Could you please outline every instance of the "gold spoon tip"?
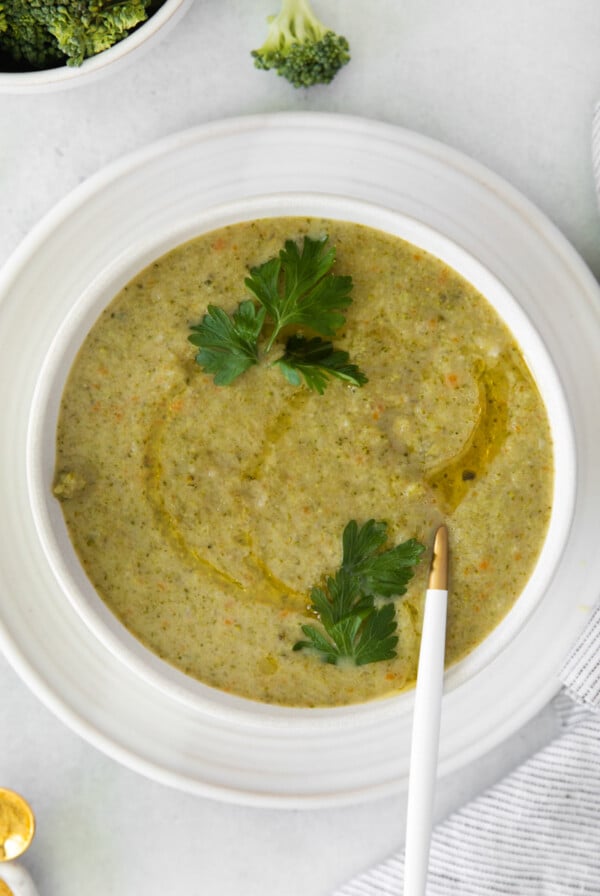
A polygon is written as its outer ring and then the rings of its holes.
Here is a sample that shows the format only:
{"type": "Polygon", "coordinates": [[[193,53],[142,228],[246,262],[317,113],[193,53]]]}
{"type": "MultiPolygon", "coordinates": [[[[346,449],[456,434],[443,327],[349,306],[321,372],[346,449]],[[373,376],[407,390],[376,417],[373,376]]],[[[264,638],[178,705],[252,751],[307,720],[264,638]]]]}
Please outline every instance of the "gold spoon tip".
{"type": "Polygon", "coordinates": [[[447,591],[448,587],[448,556],[449,552],[448,543],[448,531],[446,525],[440,525],[435,534],[432,555],[428,584],[428,590],[442,590],[447,591]]]}

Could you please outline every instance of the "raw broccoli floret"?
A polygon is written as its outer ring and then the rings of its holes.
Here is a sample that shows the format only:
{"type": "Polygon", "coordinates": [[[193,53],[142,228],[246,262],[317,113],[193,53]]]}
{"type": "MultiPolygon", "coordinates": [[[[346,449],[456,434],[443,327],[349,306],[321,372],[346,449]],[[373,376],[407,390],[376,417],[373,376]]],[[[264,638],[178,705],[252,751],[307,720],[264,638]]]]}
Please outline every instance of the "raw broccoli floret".
{"type": "Polygon", "coordinates": [[[5,31],[0,31],[0,51],[17,62],[23,61],[33,68],[41,69],[63,64],[78,66],[85,59],[107,49],[125,36],[136,26],[147,19],[149,9],[155,0],[0,0],[5,31]]]}
{"type": "Polygon", "coordinates": [[[255,67],[265,70],[273,69],[296,87],[308,87],[320,83],[325,84],[330,83],[341,67],[350,60],[349,44],[345,37],[338,35],[317,19],[307,0],[283,0],[280,12],[268,18],[269,28],[265,43],[258,49],[252,51],[255,67]]]}

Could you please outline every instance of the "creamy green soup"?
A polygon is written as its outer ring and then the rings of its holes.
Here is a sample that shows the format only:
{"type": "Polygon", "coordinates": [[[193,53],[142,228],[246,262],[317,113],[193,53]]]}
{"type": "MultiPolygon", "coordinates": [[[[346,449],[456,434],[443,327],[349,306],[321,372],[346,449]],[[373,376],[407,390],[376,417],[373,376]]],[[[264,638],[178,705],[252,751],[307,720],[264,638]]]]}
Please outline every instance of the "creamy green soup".
{"type": "Polygon", "coordinates": [[[285,218],[243,222],[197,238],[162,256],[133,279],[107,307],[85,340],[64,389],[58,427],[55,491],[81,562],[101,598],[132,634],[167,662],[211,686],[256,700],[298,706],[331,706],[367,700],[403,690],[414,682],[429,558],[426,552],[404,598],[397,601],[399,643],[396,658],[359,667],[328,665],[309,653],[292,651],[307,617],[310,588],[340,566],[342,530],[348,521],[387,520],[390,545],[414,537],[429,546],[436,525],[447,522],[451,541],[451,571],[446,661],[452,664],[473,649],[504,617],[529,578],[546,533],[552,498],[552,445],[545,407],[514,339],[487,301],[457,273],[415,246],[370,228],[329,220],[285,218]],[[232,312],[247,295],[243,284],[249,269],[276,255],[286,239],[305,236],[327,236],[337,251],[335,272],[353,276],[353,302],[335,341],[369,377],[362,388],[333,380],[322,395],[286,381],[276,366],[257,364],[228,386],[219,386],[197,365],[187,336],[212,303],[232,312]]]}

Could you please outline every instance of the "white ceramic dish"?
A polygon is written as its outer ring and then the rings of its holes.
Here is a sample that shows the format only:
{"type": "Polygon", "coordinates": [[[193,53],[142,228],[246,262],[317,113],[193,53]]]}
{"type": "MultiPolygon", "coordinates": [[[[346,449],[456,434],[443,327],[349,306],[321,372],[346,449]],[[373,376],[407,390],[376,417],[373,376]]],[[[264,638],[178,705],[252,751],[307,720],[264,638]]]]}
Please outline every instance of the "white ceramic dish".
{"type": "Polygon", "coordinates": [[[548,544],[549,559],[539,568],[541,601],[532,593],[506,621],[511,637],[505,642],[501,626],[483,651],[449,673],[440,744],[441,772],[450,771],[499,742],[537,712],[558,686],[557,671],[594,600],[600,560],[593,552],[593,494],[598,492],[600,472],[593,463],[598,427],[585,401],[586,384],[599,379],[600,363],[595,348],[600,330],[598,290],[585,266],[554,228],[516,192],[478,165],[431,141],[389,126],[338,116],[296,114],[228,120],[178,135],[119,162],[87,182],[55,209],[20,247],[0,276],[0,323],[8,338],[0,356],[0,375],[13,386],[4,393],[0,475],[8,511],[0,521],[0,643],[16,669],[61,718],[102,749],[141,772],[182,788],[234,801],[265,805],[321,806],[375,797],[406,786],[412,699],[409,695],[348,710],[298,712],[261,707],[249,712],[247,702],[219,696],[176,675],[156,682],[162,667],[128,641],[98,607],[79,599],[80,582],[63,558],[67,545],[44,494],[49,474],[49,438],[61,380],[80,336],[118,286],[150,258],[200,228],[218,226],[224,216],[267,213],[298,200],[332,208],[342,212],[388,230],[393,226],[414,242],[437,239],[438,255],[450,251],[454,268],[468,263],[471,280],[484,276],[520,338],[545,395],[554,423],[560,462],[561,515],[548,544]]]}
{"type": "MultiPolygon", "coordinates": [[[[542,597],[564,546],[573,510],[574,458],[571,425],[560,382],[543,344],[525,313],[500,282],[470,255],[440,233],[407,216],[362,201],[325,194],[285,193],[253,197],[192,212],[189,216],[165,215],[153,226],[105,267],[90,271],[90,283],[66,314],[41,367],[31,407],[27,452],[27,472],[32,509],[39,539],[59,586],[90,629],[118,659],[146,679],[150,685],[211,714],[236,714],[251,720],[259,716],[262,724],[300,725],[308,731],[330,717],[332,712],[292,711],[262,706],[221,693],[190,678],[149,653],[109,612],[83,572],[69,538],[60,506],[52,495],[56,433],[61,397],[72,363],[92,324],[121,288],[154,259],[194,236],[243,220],[289,215],[323,217],[360,223],[396,235],[433,254],[459,272],[485,295],[516,337],[543,396],[549,414],[555,455],[554,505],[548,533],[537,567],[513,610],[494,631],[469,657],[452,667],[446,677],[446,692],[465,684],[510,643],[542,597]]],[[[335,711],[338,724],[351,727],[360,713],[377,714],[384,706],[350,707],[335,711]]],[[[413,702],[411,693],[395,701],[394,713],[413,702]]]]}
{"type": "Polygon", "coordinates": [[[70,87],[79,86],[107,73],[114,71],[154,45],[158,39],[162,39],[190,6],[193,0],[166,0],[159,9],[125,38],[106,50],[85,60],[80,66],[63,66],[37,71],[10,72],[0,71],[0,93],[18,94],[43,92],[70,87]]]}

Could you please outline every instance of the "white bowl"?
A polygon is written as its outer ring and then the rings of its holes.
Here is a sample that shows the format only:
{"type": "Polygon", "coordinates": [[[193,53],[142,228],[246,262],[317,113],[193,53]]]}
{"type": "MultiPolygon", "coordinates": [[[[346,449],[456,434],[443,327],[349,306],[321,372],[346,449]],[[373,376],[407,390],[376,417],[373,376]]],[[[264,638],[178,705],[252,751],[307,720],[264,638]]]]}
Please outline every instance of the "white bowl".
{"type": "Polygon", "coordinates": [[[56,414],[65,375],[78,345],[102,307],[126,280],[153,257],[198,232],[244,216],[298,212],[345,217],[398,233],[446,259],[490,299],[518,337],[546,401],[555,440],[557,476],[555,510],[543,555],[525,593],[489,640],[447,675],[440,745],[440,774],[454,770],[498,743],[531,718],[559,688],[559,667],[596,601],[600,556],[595,547],[595,505],[590,496],[600,494],[597,421],[587,400],[590,383],[600,381],[600,302],[598,286],[582,261],[545,217],[508,185],[477,164],[433,141],[391,126],[340,116],[286,113],[216,122],[172,137],[116,162],[79,187],[43,220],[0,272],[0,331],[5,337],[0,359],[0,381],[8,385],[0,395],[0,485],[5,511],[0,517],[0,645],[25,682],[71,727],[114,758],[151,777],[196,793],[249,804],[303,807],[341,804],[386,795],[407,785],[413,694],[335,710],[298,710],[263,706],[218,693],[173,671],[134,641],[97,599],[73,554],[58,507],[49,499],[56,414]]]}
{"type": "Polygon", "coordinates": [[[180,18],[191,4],[192,0],[167,0],[144,22],[123,39],[108,49],[84,60],[80,66],[71,66],[65,65],[37,71],[0,72],[0,93],[16,94],[42,92],[80,85],[115,70],[150,48],[160,39],[166,35],[168,31],[180,18]]]}
{"type": "MultiPolygon", "coordinates": [[[[563,550],[573,513],[575,465],[571,424],[560,381],[544,345],[527,315],[498,279],[477,260],[439,232],[410,217],[370,203],[334,195],[295,193],[253,197],[209,208],[184,221],[163,220],[149,227],[141,240],[131,244],[88,285],[61,324],[41,368],[31,409],[27,461],[31,500],[39,537],[60,586],[90,630],[121,662],[146,679],[149,685],[212,713],[237,714],[309,724],[334,715],[340,723],[354,719],[361,710],[355,706],[324,710],[304,709],[290,710],[260,704],[217,691],[182,673],[154,655],[134,638],[106,607],[86,577],[69,538],[61,508],[52,493],[56,432],[61,398],[69,370],[89,330],[109,302],[130,279],[159,256],[191,238],[237,222],[262,218],[294,216],[327,218],[358,223],[400,237],[443,261],[478,289],[492,305],[517,340],[540,391],[548,413],[554,450],[554,499],[547,535],[540,555],[526,587],[506,617],[465,659],[451,667],[446,677],[446,692],[462,685],[488,665],[517,634],[543,596],[563,550]]],[[[394,700],[406,702],[413,698],[405,693],[394,700]]]]}

